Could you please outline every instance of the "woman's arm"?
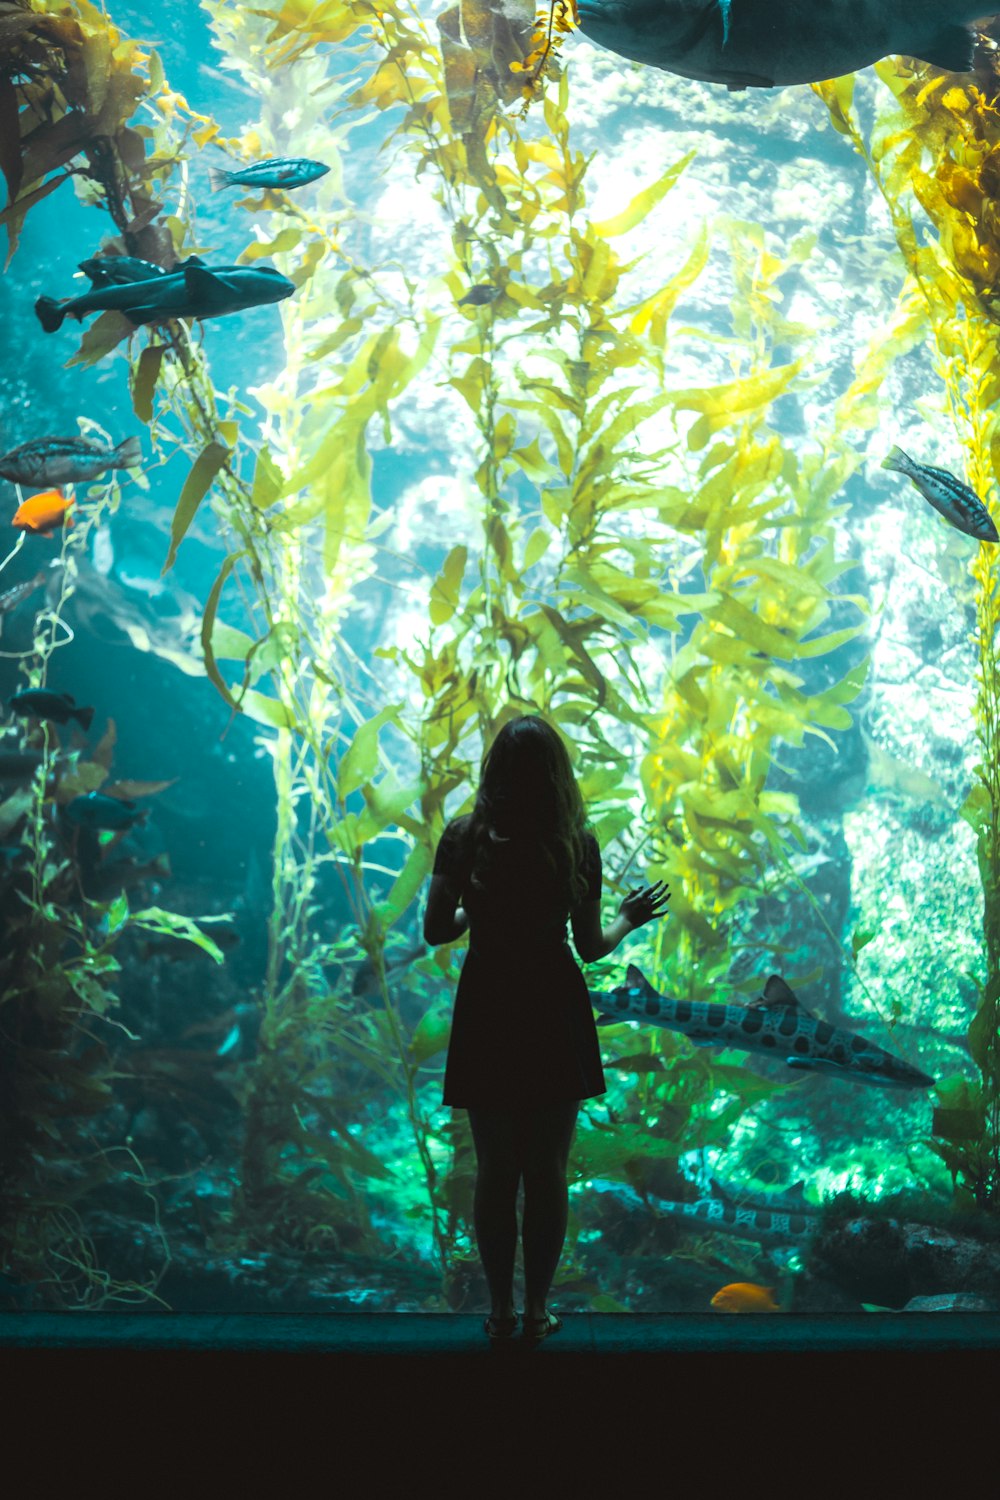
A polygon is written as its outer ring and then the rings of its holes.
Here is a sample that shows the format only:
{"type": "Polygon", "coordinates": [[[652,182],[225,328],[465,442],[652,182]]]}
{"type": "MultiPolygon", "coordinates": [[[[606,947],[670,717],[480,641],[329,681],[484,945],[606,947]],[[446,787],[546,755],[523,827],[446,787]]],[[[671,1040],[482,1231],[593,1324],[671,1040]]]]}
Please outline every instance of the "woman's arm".
{"type": "Polygon", "coordinates": [[[445,876],[433,875],[431,881],[423,928],[424,941],[432,947],[456,941],[467,929],[469,924],[467,913],[459,904],[459,893],[445,876]]]}
{"type": "Polygon", "coordinates": [[[665,913],[669,894],[665,882],[658,882],[653,886],[632,888],[622,901],[617,915],[607,929],[602,929],[600,918],[600,899],[583,901],[570,915],[574,942],[580,959],[586,963],[595,962],[611,953],[628,933],[665,913]]]}

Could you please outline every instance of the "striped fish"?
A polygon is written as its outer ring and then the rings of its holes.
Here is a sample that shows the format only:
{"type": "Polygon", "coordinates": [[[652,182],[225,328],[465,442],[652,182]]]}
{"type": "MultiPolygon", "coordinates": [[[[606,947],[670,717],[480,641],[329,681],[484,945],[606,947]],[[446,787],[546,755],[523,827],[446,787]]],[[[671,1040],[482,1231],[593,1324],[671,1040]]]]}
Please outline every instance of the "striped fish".
{"type": "Polygon", "coordinates": [[[802,1007],[791,989],[777,974],[768,977],[762,998],[747,1005],[684,1001],[660,995],[635,965],[628,965],[625,984],[607,993],[590,993],[598,1012],[597,1025],[633,1020],[680,1032],[697,1044],[730,1047],[782,1057],[792,1070],[824,1072],[850,1081],[894,1088],[931,1087],[936,1080],[853,1031],[821,1021],[802,1007]]]}
{"type": "Polygon", "coordinates": [[[927,501],[956,529],[979,540],[994,543],[1000,541],[1000,536],[986,506],[971,489],[950,472],[941,468],[914,462],[899,447],[893,447],[881,466],[907,475],[927,501]]]}

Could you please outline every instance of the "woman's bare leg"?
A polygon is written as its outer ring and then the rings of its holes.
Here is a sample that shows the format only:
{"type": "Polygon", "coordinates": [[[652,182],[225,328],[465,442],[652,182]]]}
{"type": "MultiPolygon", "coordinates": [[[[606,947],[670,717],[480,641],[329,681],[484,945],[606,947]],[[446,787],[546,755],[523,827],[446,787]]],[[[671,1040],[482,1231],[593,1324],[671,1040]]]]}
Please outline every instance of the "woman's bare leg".
{"type": "Polygon", "coordinates": [[[560,1258],[565,1237],[568,1213],[567,1162],[578,1110],[577,1102],[547,1106],[522,1117],[518,1133],[524,1188],[522,1235],[525,1282],[525,1321],[544,1317],[547,1310],[547,1298],[560,1258]]]}
{"type": "Polygon", "coordinates": [[[491,1315],[495,1318],[508,1318],[514,1314],[513,1278],[517,1239],[516,1201],[521,1171],[516,1145],[515,1116],[509,1112],[469,1109],[468,1114],[477,1156],[477,1173],[474,1200],[474,1225],[478,1249],[488,1284],[491,1302],[491,1315]]]}

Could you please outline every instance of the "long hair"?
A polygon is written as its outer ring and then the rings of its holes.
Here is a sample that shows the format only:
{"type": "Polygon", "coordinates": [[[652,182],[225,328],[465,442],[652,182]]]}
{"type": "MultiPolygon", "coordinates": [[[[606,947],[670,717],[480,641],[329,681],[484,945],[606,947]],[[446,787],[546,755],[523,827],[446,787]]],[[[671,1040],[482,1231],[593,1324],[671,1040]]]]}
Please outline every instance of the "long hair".
{"type": "Polygon", "coordinates": [[[539,715],[521,715],[505,723],[484,756],[477,795],[467,832],[466,862],[473,884],[483,886],[497,857],[498,839],[502,848],[512,844],[539,857],[541,863],[571,905],[586,895],[586,880],[583,872],[586,824],[585,808],[566,747],[554,729],[539,715]]]}

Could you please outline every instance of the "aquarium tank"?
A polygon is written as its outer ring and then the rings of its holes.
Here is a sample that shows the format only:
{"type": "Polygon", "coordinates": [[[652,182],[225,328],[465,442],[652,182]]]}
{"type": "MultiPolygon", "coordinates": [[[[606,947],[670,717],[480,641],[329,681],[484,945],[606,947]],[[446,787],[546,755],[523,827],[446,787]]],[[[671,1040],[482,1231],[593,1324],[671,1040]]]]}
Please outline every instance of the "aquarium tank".
{"type": "Polygon", "coordinates": [[[595,4],[520,0],[179,0],[166,11],[123,0],[0,0],[0,161],[3,233],[0,505],[0,1306],[7,1310],[394,1312],[482,1310],[487,1296],[471,1223],[475,1162],[466,1114],[441,1105],[451,1011],[467,940],[428,949],[421,936],[428,882],[442,828],[472,806],[483,750],[512,715],[541,713],[565,740],[602,853],[605,921],[635,883],[669,882],[670,912],[588,966],[608,1091],[582,1105],[569,1165],[570,1221],[552,1300],[562,1312],[710,1313],[721,1287],[757,1288],[732,1310],[816,1313],[1000,1309],[1000,553],[990,518],[1000,484],[1000,26],[981,20],[971,72],[899,54],[826,81],[746,88],[625,57],[586,32],[595,4]]]}

